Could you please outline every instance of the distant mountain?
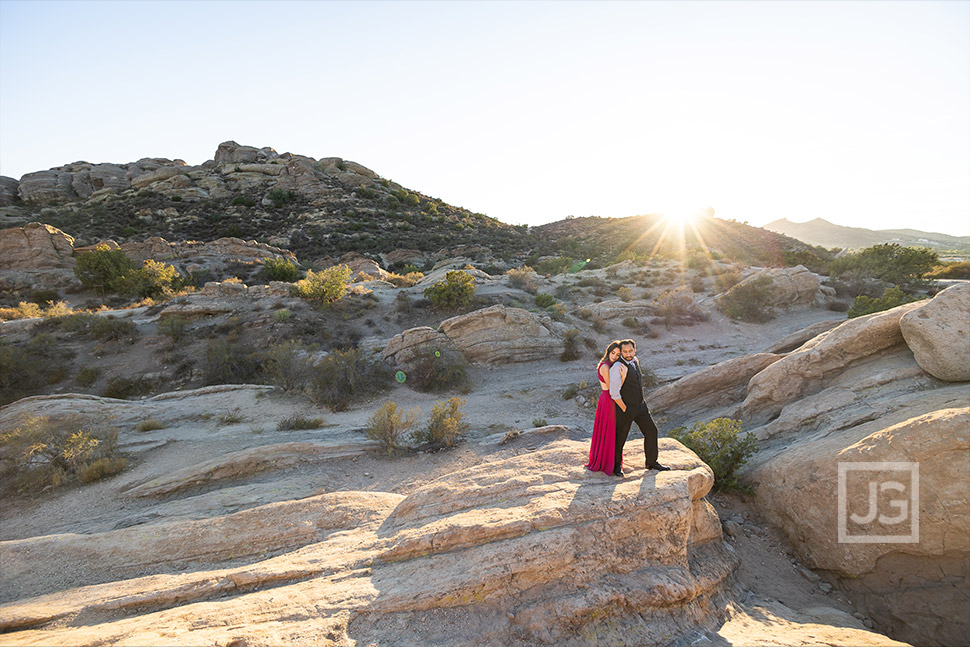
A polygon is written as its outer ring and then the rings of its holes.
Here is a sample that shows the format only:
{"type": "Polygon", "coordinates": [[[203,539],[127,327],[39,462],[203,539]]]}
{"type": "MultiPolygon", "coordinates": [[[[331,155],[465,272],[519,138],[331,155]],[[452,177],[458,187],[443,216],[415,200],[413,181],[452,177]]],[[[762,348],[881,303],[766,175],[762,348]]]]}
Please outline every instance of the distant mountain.
{"type": "Polygon", "coordinates": [[[840,226],[820,218],[802,223],[795,223],[783,218],[764,225],[764,229],[789,236],[810,244],[828,248],[842,248],[857,249],[885,243],[898,243],[905,246],[922,246],[941,252],[952,251],[970,253],[970,236],[961,237],[909,229],[887,230],[877,230],[840,226]]]}

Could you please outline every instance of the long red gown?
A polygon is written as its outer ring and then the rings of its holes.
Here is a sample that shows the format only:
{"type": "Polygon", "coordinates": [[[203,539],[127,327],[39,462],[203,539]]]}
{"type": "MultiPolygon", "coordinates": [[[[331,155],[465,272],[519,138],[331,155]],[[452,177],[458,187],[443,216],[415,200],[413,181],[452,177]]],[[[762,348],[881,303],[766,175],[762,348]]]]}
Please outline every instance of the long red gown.
{"type": "MultiPolygon", "coordinates": [[[[614,470],[615,432],[616,423],[615,416],[615,404],[611,398],[608,389],[602,391],[596,407],[590,452],[589,461],[585,467],[592,471],[601,471],[607,474],[612,474],[614,470]]],[[[597,367],[597,376],[601,384],[606,386],[599,372],[601,365],[609,366],[609,362],[601,362],[597,367]]]]}

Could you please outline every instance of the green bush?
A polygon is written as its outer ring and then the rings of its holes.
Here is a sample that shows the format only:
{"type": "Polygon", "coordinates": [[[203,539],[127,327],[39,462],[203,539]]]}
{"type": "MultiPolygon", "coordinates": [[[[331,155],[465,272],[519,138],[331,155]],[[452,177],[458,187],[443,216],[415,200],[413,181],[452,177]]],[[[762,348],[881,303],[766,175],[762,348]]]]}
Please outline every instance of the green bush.
{"type": "Polygon", "coordinates": [[[406,411],[399,409],[397,403],[389,401],[379,407],[369,419],[365,427],[365,432],[368,438],[379,441],[386,454],[390,454],[399,448],[398,439],[405,433],[415,426],[419,413],[418,408],[413,408],[406,411]]]}
{"type": "Polygon", "coordinates": [[[274,257],[265,260],[260,273],[261,278],[268,281],[295,282],[299,274],[299,269],[295,264],[283,258],[274,257]]]}
{"type": "Polygon", "coordinates": [[[309,384],[310,396],[316,403],[326,405],[333,411],[344,411],[354,404],[383,391],[390,387],[393,380],[390,370],[381,362],[366,358],[362,349],[354,348],[343,351],[336,350],[310,369],[309,384]]]}
{"type": "Polygon", "coordinates": [[[75,381],[79,386],[86,387],[92,386],[97,380],[100,374],[99,369],[92,367],[80,369],[75,377],[75,381]]]}
{"type": "Polygon", "coordinates": [[[274,188],[268,192],[267,197],[272,201],[275,208],[280,208],[285,204],[295,199],[297,195],[287,190],[280,188],[274,188]]]}
{"type": "Polygon", "coordinates": [[[536,294],[537,287],[534,270],[526,265],[508,270],[506,273],[510,287],[520,289],[531,294],[536,294]]]}
{"type": "Polygon", "coordinates": [[[273,312],[273,318],[275,322],[281,323],[285,322],[292,318],[292,313],[289,309],[285,308],[281,308],[273,312]]]}
{"type": "Polygon", "coordinates": [[[106,244],[100,244],[94,250],[81,253],[77,258],[74,273],[83,286],[90,288],[99,288],[106,292],[121,292],[127,284],[129,274],[137,269],[135,263],[125,255],[121,249],[112,249],[106,244]]]}
{"type": "Polygon", "coordinates": [[[556,300],[553,295],[540,293],[535,295],[534,301],[536,306],[542,308],[547,308],[555,304],[556,300]]]}
{"type": "Polygon", "coordinates": [[[295,283],[292,290],[294,295],[307,299],[331,303],[340,300],[347,292],[352,272],[348,265],[338,265],[316,272],[308,271],[305,278],[300,280],[295,283]]]}
{"type": "Polygon", "coordinates": [[[464,400],[456,396],[445,401],[436,403],[432,408],[427,426],[414,434],[417,441],[437,446],[455,447],[469,426],[464,420],[464,415],[460,408],[464,405],[464,400]]]}
{"type": "Polygon", "coordinates": [[[903,247],[896,243],[872,246],[834,260],[828,265],[831,276],[847,280],[865,278],[879,279],[897,285],[921,285],[924,281],[924,276],[940,263],[937,253],[925,248],[903,247]]]}
{"type": "Polygon", "coordinates": [[[936,279],[970,279],[970,261],[960,261],[958,262],[945,262],[933,268],[930,272],[925,275],[925,278],[936,279]]]}
{"type": "Polygon", "coordinates": [[[708,319],[708,315],[699,308],[694,300],[692,292],[685,285],[677,288],[665,290],[654,299],[654,304],[660,319],[668,329],[673,325],[691,324],[697,321],[704,321],[708,319]]]}
{"type": "Polygon", "coordinates": [[[580,358],[582,354],[581,344],[583,339],[579,336],[579,330],[575,329],[567,329],[564,334],[564,348],[563,352],[560,356],[560,361],[565,362],[572,361],[580,358]]]}
{"type": "Polygon", "coordinates": [[[737,285],[724,294],[718,302],[719,307],[725,315],[731,318],[751,323],[763,323],[776,317],[771,304],[770,292],[774,282],[770,277],[764,276],[744,284],[737,285]]]}
{"type": "Polygon", "coordinates": [[[452,309],[468,305],[473,299],[475,292],[474,278],[466,272],[459,270],[448,271],[444,280],[438,282],[424,290],[424,296],[430,300],[434,307],[452,309]]]}
{"type": "Polygon", "coordinates": [[[31,292],[30,297],[30,301],[40,305],[53,304],[59,300],[60,296],[57,290],[51,289],[39,289],[31,292]]]}
{"type": "Polygon", "coordinates": [[[49,334],[38,334],[27,344],[15,344],[4,338],[0,338],[0,405],[4,405],[26,396],[38,393],[48,385],[56,383],[67,377],[67,362],[74,353],[65,349],[49,334]]]}
{"type": "Polygon", "coordinates": [[[261,367],[263,375],[269,383],[280,387],[285,391],[297,391],[302,389],[307,385],[309,375],[313,367],[310,354],[313,349],[299,342],[291,340],[272,346],[261,355],[261,367]]]}
{"type": "Polygon", "coordinates": [[[853,302],[847,313],[848,318],[854,318],[860,316],[888,310],[904,304],[912,302],[918,299],[905,293],[897,286],[894,286],[885,290],[880,298],[874,298],[863,295],[856,297],[853,302]]]}
{"type": "Polygon", "coordinates": [[[322,418],[312,418],[295,414],[282,419],[277,424],[277,431],[302,430],[306,430],[317,429],[323,426],[324,422],[322,418]]]}
{"type": "Polygon", "coordinates": [[[713,488],[717,491],[733,491],[746,492],[750,489],[741,483],[738,472],[748,459],[757,452],[757,442],[754,436],[749,432],[742,435],[741,421],[727,418],[718,418],[707,423],[697,423],[689,430],[682,426],[670,431],[669,435],[696,453],[714,472],[715,480],[713,488]]]}
{"type": "Polygon", "coordinates": [[[250,197],[246,196],[239,195],[234,197],[231,203],[232,205],[237,206],[253,207],[256,203],[254,199],[250,197]]]}
{"type": "Polygon", "coordinates": [[[190,321],[187,317],[176,315],[159,320],[157,326],[157,330],[159,334],[169,337],[174,344],[181,341],[185,336],[190,321]]]}
{"type": "Polygon", "coordinates": [[[125,284],[119,292],[123,294],[133,295],[143,298],[156,298],[164,296],[169,296],[175,291],[182,287],[181,277],[177,269],[170,265],[151,260],[146,260],[141,268],[130,273],[125,284]]]}
{"type": "Polygon", "coordinates": [[[408,361],[406,367],[406,379],[408,384],[417,390],[424,392],[440,392],[450,390],[456,390],[462,393],[469,393],[471,385],[467,372],[469,363],[462,353],[456,349],[438,349],[428,348],[416,352],[408,361]]]}
{"type": "Polygon", "coordinates": [[[95,339],[105,341],[128,339],[133,340],[137,334],[137,328],[135,322],[128,320],[118,320],[113,315],[101,316],[95,315],[88,331],[88,336],[95,339]]]}
{"type": "Polygon", "coordinates": [[[96,419],[89,419],[77,414],[56,417],[23,416],[12,431],[0,433],[0,460],[4,485],[19,491],[39,490],[45,487],[56,487],[64,483],[76,480],[86,483],[119,471],[125,467],[124,459],[116,456],[118,430],[96,419]]]}
{"type": "Polygon", "coordinates": [[[254,383],[261,380],[261,366],[260,355],[254,348],[239,342],[235,342],[224,339],[209,341],[203,365],[203,380],[206,385],[254,383]]]}
{"type": "Polygon", "coordinates": [[[147,418],[138,422],[135,426],[135,430],[139,432],[146,432],[166,428],[165,424],[155,418],[147,418]]]}
{"type": "Polygon", "coordinates": [[[633,297],[633,292],[631,288],[627,286],[622,286],[617,291],[617,295],[621,301],[626,302],[632,301],[633,297]]]}
{"type": "Polygon", "coordinates": [[[140,377],[136,378],[129,378],[119,376],[109,380],[102,393],[103,397],[118,399],[126,399],[137,396],[149,394],[153,391],[153,386],[150,381],[140,377]]]}

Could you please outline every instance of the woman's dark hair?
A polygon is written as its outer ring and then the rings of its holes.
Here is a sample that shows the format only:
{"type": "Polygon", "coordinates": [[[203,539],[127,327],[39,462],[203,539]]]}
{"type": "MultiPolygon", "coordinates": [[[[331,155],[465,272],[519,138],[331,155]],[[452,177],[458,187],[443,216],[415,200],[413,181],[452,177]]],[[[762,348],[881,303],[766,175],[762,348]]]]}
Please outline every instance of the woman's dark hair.
{"type": "Polygon", "coordinates": [[[613,340],[607,347],[603,357],[601,358],[600,363],[605,362],[609,363],[609,356],[613,349],[620,349],[621,342],[617,340],[613,340]]]}

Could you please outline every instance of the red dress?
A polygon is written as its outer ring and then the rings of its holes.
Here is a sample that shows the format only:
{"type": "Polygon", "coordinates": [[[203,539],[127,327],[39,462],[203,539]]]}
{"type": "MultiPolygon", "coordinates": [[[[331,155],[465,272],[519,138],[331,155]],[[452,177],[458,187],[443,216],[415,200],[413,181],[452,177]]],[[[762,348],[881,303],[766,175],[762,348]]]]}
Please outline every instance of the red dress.
{"type": "MultiPolygon", "coordinates": [[[[614,471],[614,458],[616,427],[615,404],[611,397],[608,389],[602,391],[596,407],[590,452],[589,461],[585,467],[592,471],[600,471],[611,475],[614,471]]],[[[608,362],[601,362],[597,367],[597,376],[601,384],[606,385],[599,371],[601,366],[610,366],[608,362]]]]}

